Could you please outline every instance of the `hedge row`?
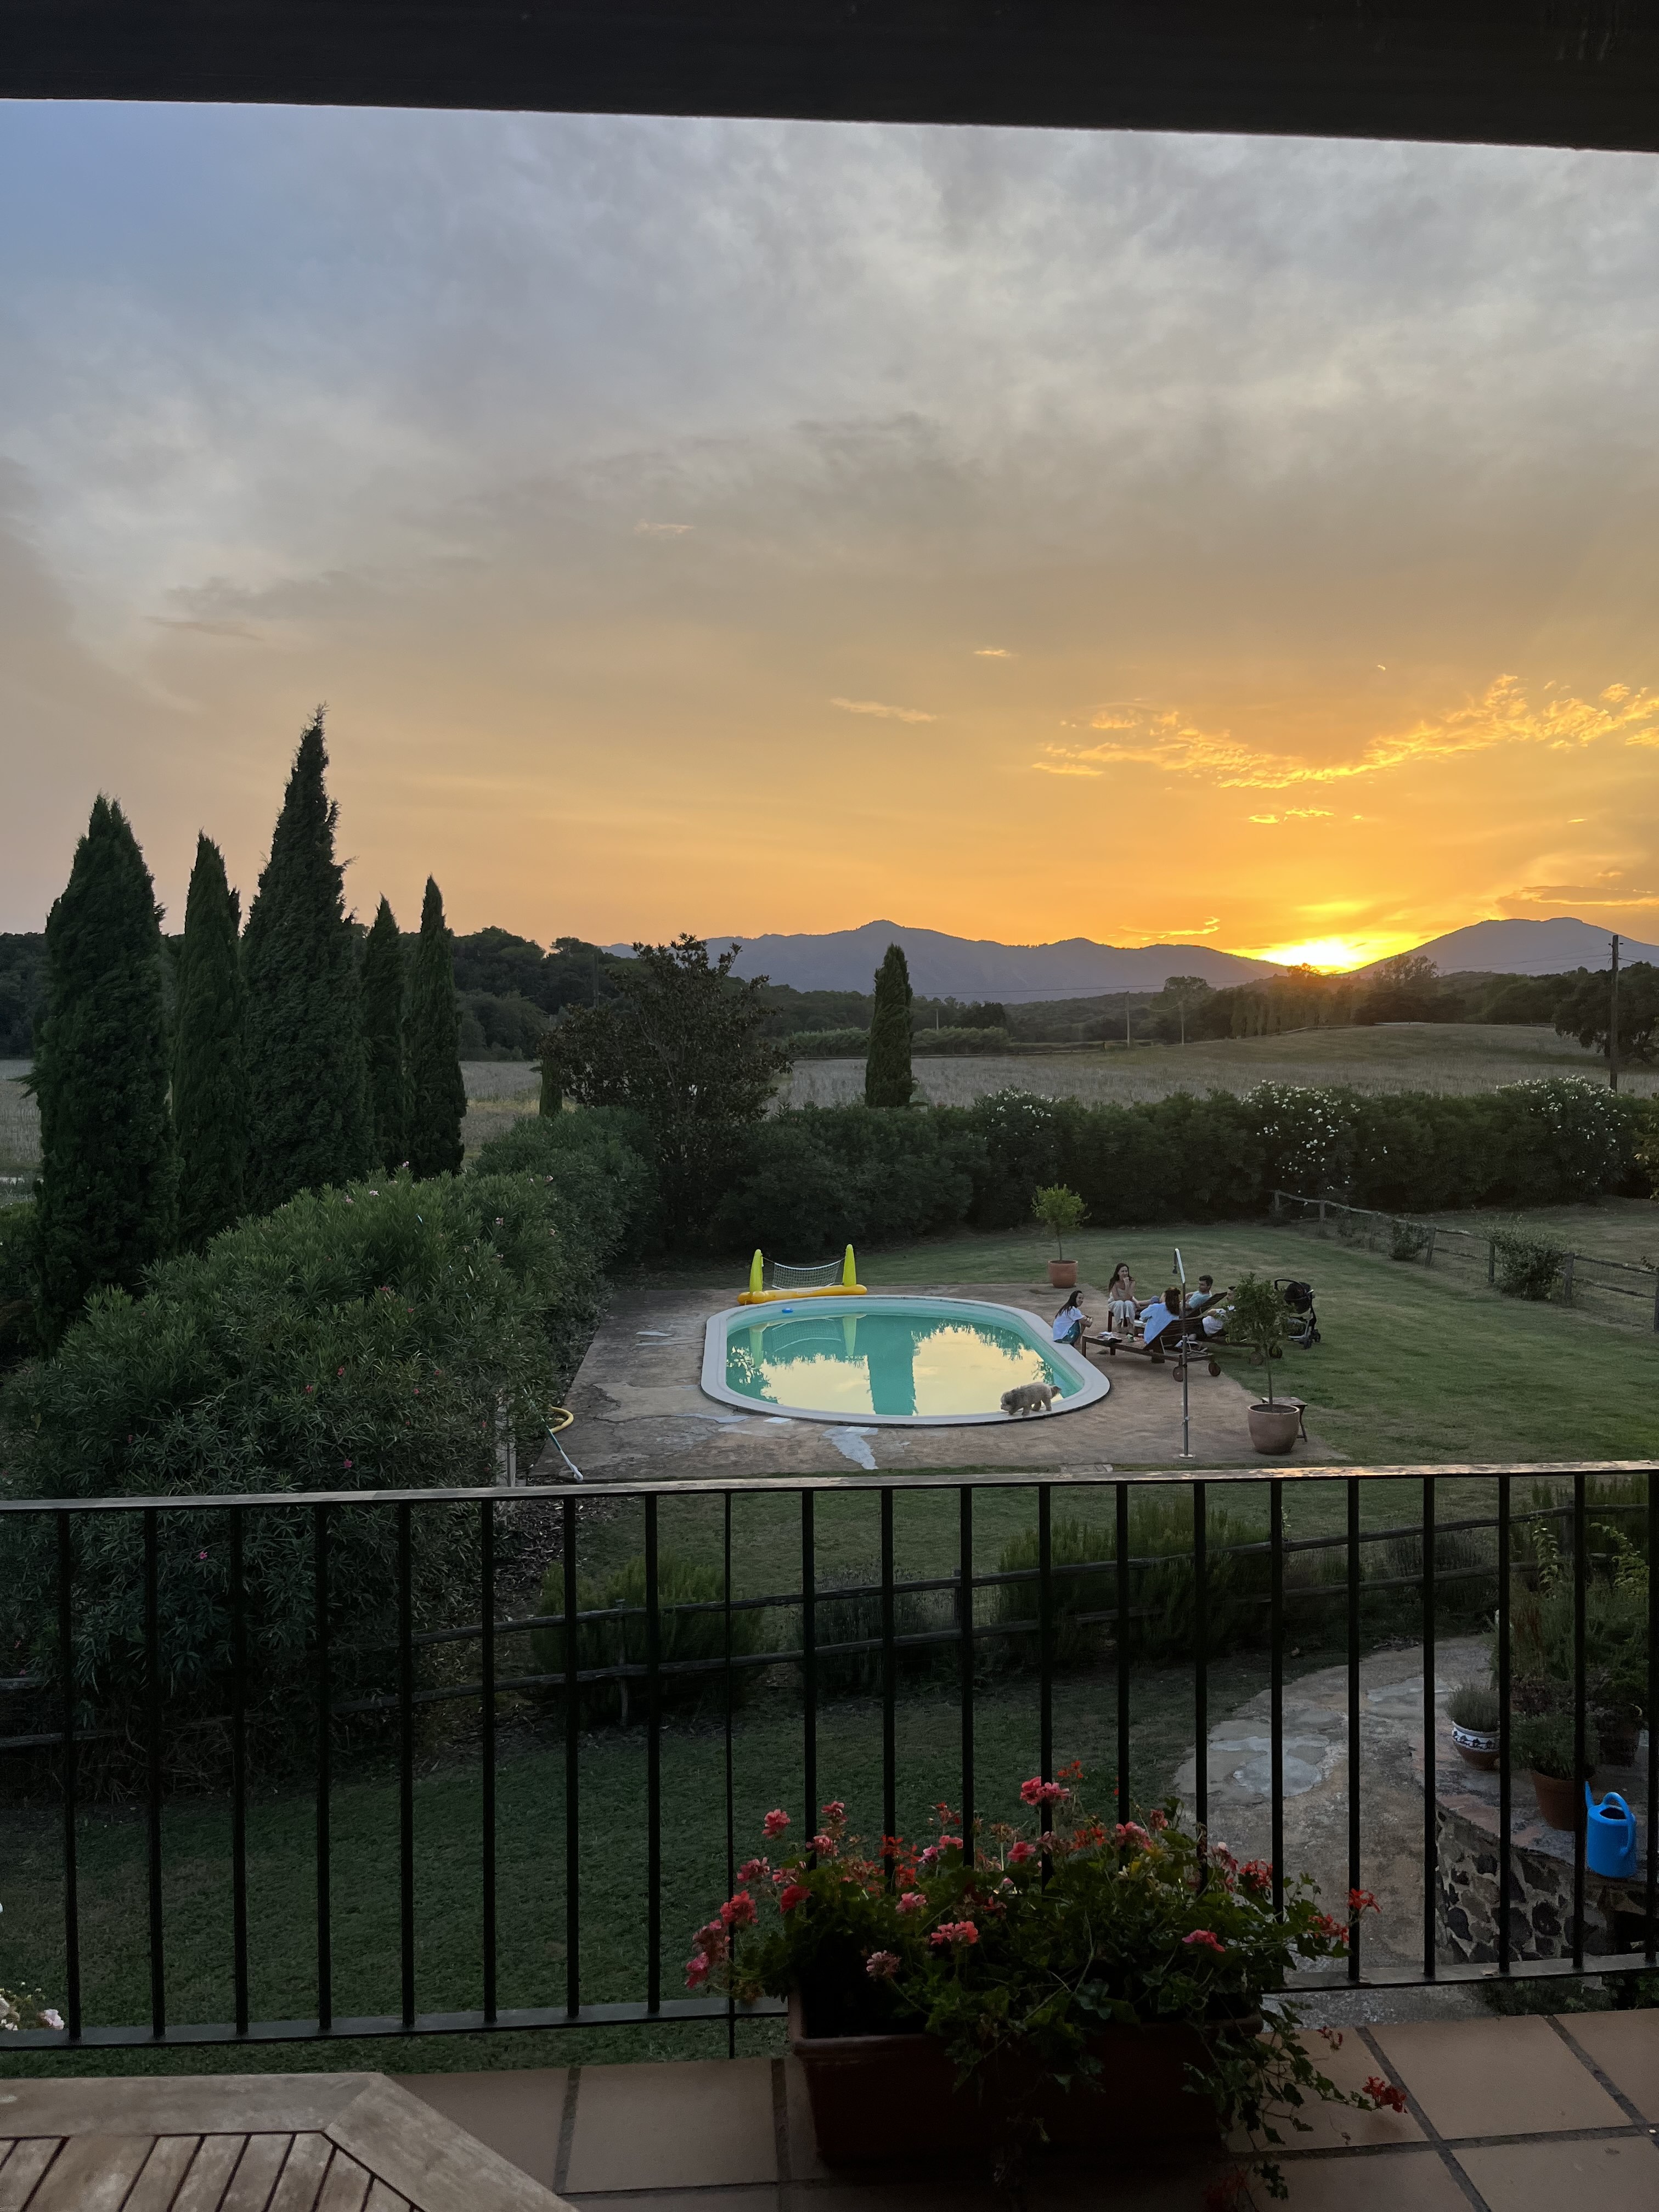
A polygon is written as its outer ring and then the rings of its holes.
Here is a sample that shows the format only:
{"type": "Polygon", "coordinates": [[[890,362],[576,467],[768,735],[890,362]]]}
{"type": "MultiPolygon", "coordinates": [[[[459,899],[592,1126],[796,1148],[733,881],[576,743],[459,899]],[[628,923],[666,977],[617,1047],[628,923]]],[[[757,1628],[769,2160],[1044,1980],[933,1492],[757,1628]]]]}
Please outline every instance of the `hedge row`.
{"type": "MultiPolygon", "coordinates": [[[[1635,1157],[1653,1108],[1578,1080],[1560,1079],[1462,1097],[1416,1093],[1366,1096],[1350,1091],[1263,1085],[1247,1094],[1177,1095],[1155,1103],[1093,1105],[1006,1090],[966,1108],[867,1109],[860,1106],[787,1109],[733,1135],[732,1164],[707,1230],[708,1244],[724,1252],[763,1248],[802,1262],[854,1243],[900,1241],[966,1224],[996,1229],[1027,1223],[1036,1188],[1061,1182],[1079,1192],[1097,1226],[1246,1217],[1263,1212],[1275,1188],[1399,1212],[1553,1204],[1648,1187],[1635,1157]]],[[[515,1161],[527,1166],[585,1142],[612,1174],[626,1150],[649,1151],[641,1124],[569,1114],[556,1123],[527,1122],[512,1134],[515,1161]]],[[[632,1218],[641,1243],[650,1242],[648,1198],[632,1218]]]]}

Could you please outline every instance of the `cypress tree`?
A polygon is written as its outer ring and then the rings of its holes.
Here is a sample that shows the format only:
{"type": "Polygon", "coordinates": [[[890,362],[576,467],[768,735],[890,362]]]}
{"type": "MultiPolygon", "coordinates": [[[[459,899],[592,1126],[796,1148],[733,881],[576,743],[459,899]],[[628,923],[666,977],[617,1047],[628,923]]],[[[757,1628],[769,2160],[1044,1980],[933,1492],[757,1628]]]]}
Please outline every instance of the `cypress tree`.
{"type": "Polygon", "coordinates": [[[301,738],[243,940],[250,1109],[249,1201],[258,1212],[271,1211],[301,1191],[342,1182],[368,1168],[369,1146],[355,946],[344,909],[342,866],[334,855],[337,808],[325,793],[323,720],[320,708],[301,738]]]}
{"type": "Polygon", "coordinates": [[[46,994],[33,1085],[40,1106],[42,1158],[31,1278],[37,1330],[49,1348],[59,1342],[92,1290],[112,1285],[138,1291],[144,1269],[173,1245],[177,1216],[176,1162],[169,1116],[160,921],[151,877],[119,805],[100,795],[76,853],[68,884],[51,911],[46,930],[46,994]]]}
{"type": "Polygon", "coordinates": [[[865,1093],[866,1106],[908,1106],[914,1089],[911,1063],[911,991],[905,955],[899,945],[890,945],[875,978],[874,1000],[866,1059],[865,1093]]]}
{"type": "Polygon", "coordinates": [[[195,1250],[245,1212],[248,1141],[248,1091],[245,1037],[245,993],[240,956],[240,901],[227,879],[223,859],[216,845],[200,834],[187,896],[185,932],[179,957],[173,1072],[173,1107],[179,1164],[179,1243],[195,1250]]]}
{"type": "Polygon", "coordinates": [[[362,974],[362,1018],[368,1107],[374,1158],[386,1169],[394,1169],[407,1158],[408,1118],[404,1030],[404,967],[403,946],[396,920],[388,901],[383,896],[365,945],[362,974]]]}
{"type": "Polygon", "coordinates": [[[408,1027],[409,1110],[409,1163],[416,1178],[459,1171],[463,1156],[461,1125],[467,1104],[458,1051],[459,1017],[453,981],[452,949],[438,885],[428,877],[425,889],[419,940],[414,963],[408,1027]]]}

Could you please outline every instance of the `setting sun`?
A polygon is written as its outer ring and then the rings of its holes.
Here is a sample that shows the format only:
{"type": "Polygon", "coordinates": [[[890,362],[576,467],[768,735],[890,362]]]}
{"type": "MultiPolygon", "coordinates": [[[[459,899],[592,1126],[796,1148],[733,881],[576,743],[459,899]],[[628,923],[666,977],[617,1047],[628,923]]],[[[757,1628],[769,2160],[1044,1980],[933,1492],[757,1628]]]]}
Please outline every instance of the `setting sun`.
{"type": "Polygon", "coordinates": [[[1327,937],[1286,944],[1249,948],[1251,956],[1289,966],[1305,966],[1331,973],[1352,969],[1408,948],[1418,940],[1407,934],[1358,938],[1327,937]]]}

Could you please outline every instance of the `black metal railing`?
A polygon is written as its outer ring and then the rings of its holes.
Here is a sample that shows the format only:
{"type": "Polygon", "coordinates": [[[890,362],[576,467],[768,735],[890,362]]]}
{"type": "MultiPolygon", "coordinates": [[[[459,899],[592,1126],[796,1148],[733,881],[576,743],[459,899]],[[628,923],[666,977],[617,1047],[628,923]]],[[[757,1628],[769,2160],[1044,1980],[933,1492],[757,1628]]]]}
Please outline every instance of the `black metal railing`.
{"type": "MultiPolygon", "coordinates": [[[[1627,1516],[1650,1561],[1659,1560],[1659,1462],[1597,1462],[1567,1468],[1285,1468],[985,1477],[877,1475],[570,1487],[0,1502],[0,1558],[42,1601],[21,1647],[31,1656],[0,1690],[27,1723],[0,1735],[14,1766],[8,1817],[55,1824],[64,2032],[14,2035],[12,2045],[121,2046],[720,2021],[735,2021],[725,1999],[665,1995],[665,1841],[681,1839],[681,1810],[665,1830],[665,1748],[686,1746],[710,1817],[708,1878],[733,1882],[744,1732],[786,1728],[806,1812],[818,1805],[823,1727],[842,1710],[830,1686],[835,1662],[868,1662],[884,1835],[897,1832],[905,1788],[900,1723],[921,1713],[929,1758],[951,1759],[968,1850],[988,1753],[975,1730],[992,1698],[1000,1730],[1013,1717],[1024,1771],[1054,1771],[1057,1692],[1111,1754],[1119,1819],[1136,1807],[1136,1645],[1168,1610],[1148,1577],[1189,1577],[1193,1817],[1209,1824],[1215,1609],[1265,1563],[1267,1588],[1242,1595],[1261,1626],[1245,1639],[1267,1666],[1273,1898],[1283,1905],[1286,1868],[1285,1705],[1288,1623],[1328,1607],[1322,1650],[1346,1669],[1346,1886],[1367,1887],[1362,1677],[1368,1604],[1383,1596],[1413,1620],[1422,1650],[1422,1939],[1415,1958],[1374,1957],[1356,1929],[1346,1969],[1353,1984],[1653,1968],[1659,1934],[1655,1851],[1626,1887],[1642,1907],[1633,1949],[1588,1953],[1586,1824],[1572,1832],[1571,1919],[1558,1957],[1529,1956],[1516,1939],[1511,1591],[1520,1533],[1551,1522],[1571,1587],[1571,1709],[1578,1774],[1587,1767],[1591,1595],[1600,1574],[1589,1516],[1627,1516]],[[1494,1956],[1474,1967],[1447,1958],[1439,1881],[1437,1640],[1452,1585],[1491,1584],[1500,1739],[1494,1956]],[[418,1793],[435,1770],[421,1729],[440,1707],[476,1716],[476,1741],[449,1755],[465,1791],[476,1786],[477,2003],[423,2009],[418,1793]],[[306,2017],[254,2018],[261,1941],[252,1929],[251,1822],[270,1797],[254,1735],[284,1730],[284,1803],[303,1785],[314,1821],[307,1880],[315,1937],[306,2017]],[[361,1848],[342,1869],[335,1817],[341,1792],[374,1773],[395,1794],[396,2010],[346,2012],[337,2007],[340,1889],[365,1879],[361,1848]],[[229,1816],[228,2021],[179,2022],[171,1999],[184,1907],[167,1899],[170,1809],[227,1800],[229,1816]],[[103,1833],[140,1799],[149,2023],[88,2017],[85,1940],[88,1823],[103,1833]],[[504,1962],[520,1995],[527,1977],[502,1894],[501,1793],[508,1756],[559,1782],[559,1821],[533,1864],[562,1869],[562,1968],[531,2002],[501,2002],[504,1962]],[[642,1920],[604,1970],[613,1993],[594,2001],[586,1987],[597,1899],[592,1831],[643,1826],[642,1920]],[[249,1563],[265,1523],[307,1528],[310,1585],[300,1668],[270,1686],[269,1596],[249,1563]],[[695,1504],[718,1534],[719,1595],[665,1599],[662,1518],[695,1504]],[[738,1595],[732,1567],[741,1514],[793,1519],[795,1587],[738,1595]],[[836,1583],[821,1568],[825,1500],[872,1493],[877,1575],[836,1583]],[[594,1603],[583,1584],[583,1552],[637,1514],[644,1570],[640,1602],[594,1603]],[[532,1513],[556,1561],[538,1608],[501,1609],[502,1543],[532,1513]],[[987,1568],[976,1541],[976,1511],[994,1498],[1033,1512],[1036,1564],[987,1568]],[[948,1510],[945,1572],[900,1574],[896,1508],[948,1510]],[[1191,1541],[1178,1550],[1133,1551],[1136,1498],[1189,1500],[1191,1541]],[[185,1552],[207,1526],[223,1530],[223,1576],[183,1621],[175,1585],[185,1552]],[[1073,1513],[1092,1500],[1113,1540],[1100,1559],[1055,1560],[1055,1497],[1073,1513]],[[338,1545],[390,1525],[387,1587],[343,1592],[338,1545]],[[1267,1489],[1266,1537],[1215,1541],[1217,1500],[1247,1508],[1267,1489]],[[1340,1498],[1340,1531],[1289,1536],[1285,1521],[1319,1487],[1340,1498]],[[1367,1527],[1365,1492],[1380,1481],[1410,1486],[1418,1517],[1367,1527]],[[1070,1674],[1057,1656],[1060,1627],[1098,1630],[1092,1663],[1070,1674]],[[1491,1512],[1440,1514],[1442,1487],[1489,1484],[1491,1512]],[[719,1649],[667,1656],[665,1632],[712,1620],[719,1649]],[[465,1555],[461,1588],[429,1571],[433,1528],[465,1555]],[[1366,1576],[1376,1547],[1417,1547],[1414,1571],[1366,1576]],[[638,1809],[617,1814],[613,1776],[643,1755],[638,1809]],[[948,1600],[949,1619],[901,1631],[901,1604],[948,1600]],[[635,1718],[621,1730],[596,1723],[593,1700],[617,1691],[635,1718]],[[1340,1554],[1341,1572],[1287,1586],[1287,1565],[1340,1554]],[[222,1772],[204,1752],[181,1785],[176,1755],[210,1737],[224,1752],[222,1772]],[[770,1692],[761,1722],[738,1718],[746,1678],[770,1692]],[[863,1603],[864,1630],[820,1636],[821,1622],[863,1603]],[[690,1722],[667,1703],[701,1684],[711,1693],[690,1722]],[[88,1563],[91,1536],[117,1524],[118,1549],[88,1563]],[[926,1659],[935,1678],[921,1691],[902,1687],[906,1667],[926,1659]],[[222,1657],[195,1668],[186,1629],[222,1657]],[[737,1635],[754,1614],[789,1632],[737,1635]],[[1645,1498],[1599,1494],[1637,1476],[1645,1498]],[[621,1639],[607,1659],[592,1632],[621,1639]]],[[[1644,1710],[1659,1711],[1659,1580],[1648,1577],[1644,1710]]],[[[1659,1760],[1648,1757],[1641,1809],[1649,1838],[1659,1826],[1659,1760]]]]}

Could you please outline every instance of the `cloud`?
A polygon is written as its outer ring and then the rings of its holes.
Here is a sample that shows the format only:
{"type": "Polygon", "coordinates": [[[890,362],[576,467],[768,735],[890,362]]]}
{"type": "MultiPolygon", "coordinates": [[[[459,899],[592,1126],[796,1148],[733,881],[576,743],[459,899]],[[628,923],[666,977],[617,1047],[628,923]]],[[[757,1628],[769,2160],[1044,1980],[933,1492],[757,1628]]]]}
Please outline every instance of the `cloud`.
{"type": "Polygon", "coordinates": [[[1249,817],[1251,823],[1264,825],[1274,825],[1297,820],[1334,819],[1333,810],[1316,807],[1291,807],[1277,813],[1253,814],[1249,817]]]}
{"type": "Polygon", "coordinates": [[[1504,746],[1522,746],[1567,754],[1612,738],[1629,744],[1659,747],[1659,692],[1614,683],[1588,701],[1547,683],[1535,707],[1518,678],[1501,674],[1478,697],[1432,719],[1370,739],[1354,759],[1314,765],[1295,756],[1256,749],[1229,731],[1206,729],[1172,708],[1133,712],[1116,706],[1103,708],[1091,719],[1090,729],[1109,733],[1097,744],[1081,747],[1048,744],[1033,767],[1044,772],[1099,774],[1109,767],[1142,764],[1168,774],[1190,774],[1225,788],[1284,789],[1351,781],[1504,746]]]}
{"type": "Polygon", "coordinates": [[[902,708],[875,701],[856,701],[837,696],[830,699],[829,703],[845,712],[912,724],[933,722],[937,718],[934,714],[920,709],[902,708]]]}
{"type": "Polygon", "coordinates": [[[974,649],[974,657],[1000,659],[1005,659],[1016,657],[1009,649],[999,647],[982,647],[974,649]]]}
{"type": "Polygon", "coordinates": [[[694,526],[680,523],[649,521],[641,520],[635,524],[635,534],[649,536],[676,537],[690,532],[694,526]]]}

